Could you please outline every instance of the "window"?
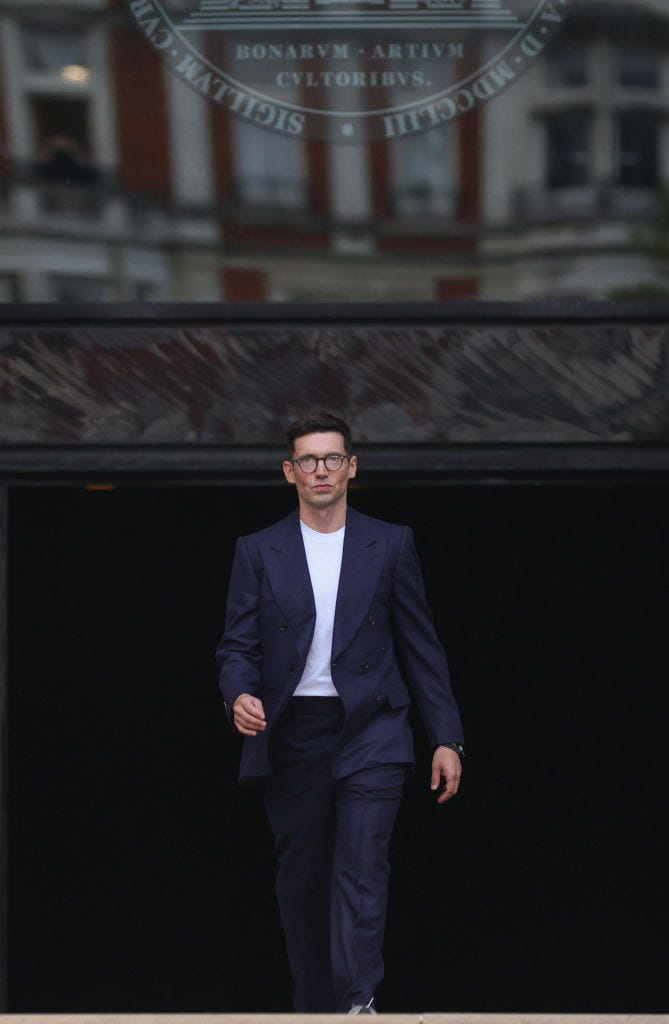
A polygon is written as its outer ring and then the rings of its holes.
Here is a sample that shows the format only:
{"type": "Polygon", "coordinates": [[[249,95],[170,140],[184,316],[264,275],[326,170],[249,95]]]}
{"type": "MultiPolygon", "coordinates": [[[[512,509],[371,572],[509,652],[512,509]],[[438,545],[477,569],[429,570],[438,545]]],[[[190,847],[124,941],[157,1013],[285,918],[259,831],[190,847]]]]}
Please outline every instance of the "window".
{"type": "Polygon", "coordinates": [[[83,29],[72,26],[62,27],[28,25],[21,26],[19,38],[22,62],[22,80],[29,122],[31,150],[41,174],[50,180],[82,182],[90,179],[90,162],[93,148],[91,140],[91,77],[88,38],[83,29]]]}
{"type": "Polygon", "coordinates": [[[6,275],[0,294],[36,303],[64,295],[124,302],[316,299],[444,298],[472,294],[487,300],[544,296],[554,283],[558,294],[604,296],[627,277],[654,275],[638,241],[657,215],[658,195],[669,183],[669,0],[388,0],[8,0],[0,5],[0,266],[6,275]],[[234,93],[234,82],[277,107],[273,130],[252,119],[275,115],[234,93]],[[318,133],[310,115],[302,128],[278,110],[312,108],[323,111],[318,133]],[[583,261],[561,277],[555,273],[556,254],[564,245],[568,261],[583,261]],[[339,123],[347,110],[356,124],[339,123]]]}
{"type": "Polygon", "coordinates": [[[263,206],[273,206],[283,209],[302,209],[308,204],[308,184],[303,145],[300,141],[263,130],[247,122],[234,121],[234,134],[236,153],[237,198],[244,204],[263,206]]]}
{"type": "Polygon", "coordinates": [[[394,210],[398,215],[433,214],[447,215],[454,213],[453,157],[451,141],[454,133],[447,128],[396,141],[392,150],[393,202],[394,210]]]}
{"type": "Polygon", "coordinates": [[[90,150],[87,102],[83,100],[34,95],[29,99],[32,119],[34,150],[41,175],[50,180],[61,180],[70,179],[83,180],[89,178],[90,170],[87,166],[90,150]]]}
{"type": "MultiPolygon", "coordinates": [[[[280,213],[306,209],[309,203],[309,176],[304,141],[282,133],[264,130],[246,119],[232,118],[233,161],[236,199],[243,205],[267,208],[273,207],[280,213]]],[[[259,86],[271,92],[277,88],[275,81],[276,70],[270,62],[259,62],[257,79],[259,86]]],[[[299,101],[298,87],[287,85],[279,90],[281,100],[286,103],[299,101]]],[[[229,40],[223,43],[227,60],[233,62],[237,60],[234,44],[229,40]]]]}
{"type": "Polygon", "coordinates": [[[650,114],[632,113],[618,116],[618,136],[619,140],[617,180],[620,185],[641,188],[654,188],[659,184],[658,163],[658,126],[656,117],[650,114]]]}
{"type": "Polygon", "coordinates": [[[130,294],[130,301],[137,302],[147,302],[156,300],[159,292],[158,286],[152,282],[138,281],[132,283],[129,288],[130,294]]]}
{"type": "MultiPolygon", "coordinates": [[[[455,215],[455,193],[457,178],[457,128],[452,124],[407,138],[395,140],[388,150],[390,165],[392,207],[395,214],[404,217],[433,215],[446,216],[455,215]]],[[[416,102],[416,92],[409,87],[394,86],[392,90],[392,104],[397,107],[416,102]]],[[[436,60],[425,61],[424,72],[428,79],[436,80],[445,73],[436,60]]]]}
{"type": "Polygon", "coordinates": [[[553,46],[548,52],[545,65],[545,77],[546,85],[550,88],[574,88],[586,86],[588,82],[588,55],[586,45],[576,41],[553,46]]]}
{"type": "Polygon", "coordinates": [[[86,43],[83,32],[69,29],[57,29],[23,26],[21,35],[24,65],[29,72],[58,77],[61,81],[73,84],[84,84],[90,76],[86,43]]]}
{"type": "Polygon", "coordinates": [[[0,302],[6,303],[19,301],[19,293],[17,284],[16,275],[12,274],[0,273],[0,302]]]}
{"type": "Polygon", "coordinates": [[[53,301],[62,303],[95,302],[107,301],[109,297],[107,283],[102,279],[70,275],[51,275],[50,280],[50,290],[53,301]]]}
{"type": "Polygon", "coordinates": [[[100,179],[99,171],[91,161],[88,131],[88,111],[86,100],[67,100],[45,96],[32,96],[30,102],[33,124],[35,161],[34,168],[36,178],[40,185],[39,200],[41,210],[47,214],[95,217],[99,216],[99,197],[93,189],[100,179]]]}
{"type": "Polygon", "coordinates": [[[617,79],[620,86],[632,89],[657,89],[659,85],[659,71],[657,54],[652,51],[638,47],[631,46],[620,51],[618,55],[617,70],[617,79]]]}
{"type": "Polygon", "coordinates": [[[545,185],[549,190],[581,188],[594,185],[593,202],[609,202],[611,185],[619,189],[655,190],[661,182],[660,109],[657,104],[659,96],[639,97],[639,91],[659,90],[661,82],[659,51],[650,44],[640,45],[633,38],[628,44],[620,41],[615,45],[609,40],[564,43],[553,48],[546,56],[544,80],[547,88],[541,100],[545,129],[546,157],[545,185]],[[574,87],[587,86],[587,91],[569,100],[573,110],[558,109],[556,97],[548,92],[548,87],[574,87]]]}
{"type": "Polygon", "coordinates": [[[21,103],[25,112],[27,129],[24,146],[26,170],[33,176],[38,188],[34,195],[40,214],[80,218],[100,215],[100,199],[93,187],[100,183],[101,175],[95,152],[94,90],[100,86],[99,75],[95,82],[91,74],[91,33],[82,26],[67,21],[64,25],[27,23],[19,27],[16,40],[20,66],[21,103]]]}
{"type": "Polygon", "coordinates": [[[587,115],[575,114],[564,114],[550,118],[546,124],[548,168],[548,187],[552,189],[585,186],[589,181],[589,151],[590,119],[587,115]]]}

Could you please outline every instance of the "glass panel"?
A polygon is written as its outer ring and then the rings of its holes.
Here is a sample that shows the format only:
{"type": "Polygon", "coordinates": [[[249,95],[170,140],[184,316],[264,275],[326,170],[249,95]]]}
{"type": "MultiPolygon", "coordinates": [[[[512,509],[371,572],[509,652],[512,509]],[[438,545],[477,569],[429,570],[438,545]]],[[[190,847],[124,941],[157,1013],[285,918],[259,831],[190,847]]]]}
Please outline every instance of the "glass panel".
{"type": "Polygon", "coordinates": [[[101,302],[108,298],[108,289],[106,281],[96,279],[92,277],[60,275],[51,275],[50,281],[51,301],[65,303],[94,302],[101,302]]]}
{"type": "Polygon", "coordinates": [[[659,66],[656,52],[648,49],[632,47],[619,51],[618,81],[621,86],[629,88],[657,89],[659,84],[659,66]]]}
{"type": "Polygon", "coordinates": [[[546,57],[546,84],[550,87],[560,87],[573,88],[585,86],[588,80],[588,47],[583,43],[575,41],[568,44],[557,43],[553,49],[549,51],[546,57]]]}
{"type": "Polygon", "coordinates": [[[658,126],[657,117],[634,113],[621,115],[619,119],[619,136],[620,140],[619,155],[618,180],[621,185],[644,188],[654,188],[659,184],[658,165],[658,126]]]}
{"type": "Polygon", "coordinates": [[[46,95],[31,95],[28,100],[33,139],[33,146],[41,176],[45,178],[70,181],[90,181],[94,172],[89,166],[91,143],[88,125],[89,113],[87,101],[46,95]]]}
{"type": "Polygon", "coordinates": [[[449,127],[440,132],[430,132],[411,139],[397,140],[392,149],[392,209],[403,218],[421,215],[455,215],[455,199],[453,179],[453,133],[449,127]]]}
{"type": "Polygon", "coordinates": [[[308,186],[303,147],[292,140],[265,132],[249,123],[238,121],[234,125],[235,131],[237,199],[242,203],[280,209],[302,209],[308,204],[308,186]]]}
{"type": "Polygon", "coordinates": [[[57,75],[68,82],[86,81],[90,72],[88,65],[84,32],[75,28],[69,30],[35,27],[31,25],[23,25],[21,29],[22,48],[25,65],[28,70],[57,75]]]}
{"type": "Polygon", "coordinates": [[[17,295],[16,283],[10,274],[0,274],[0,302],[8,303],[16,301],[17,295]]]}
{"type": "Polygon", "coordinates": [[[60,276],[79,282],[64,289],[73,303],[97,294],[102,301],[485,300],[599,299],[620,294],[621,283],[659,295],[669,290],[664,244],[644,242],[661,222],[669,179],[669,6],[654,0],[606,0],[598,4],[569,0],[84,0],[30,0],[0,5],[0,273],[4,292],[18,301],[42,301],[64,294],[60,276]],[[607,240],[616,228],[616,266],[607,240]],[[558,255],[566,273],[553,274],[558,255]]]}
{"type": "Polygon", "coordinates": [[[549,119],[546,124],[546,129],[548,156],[548,188],[565,188],[581,186],[587,184],[589,179],[589,141],[590,119],[587,115],[575,114],[561,114],[549,119]]]}

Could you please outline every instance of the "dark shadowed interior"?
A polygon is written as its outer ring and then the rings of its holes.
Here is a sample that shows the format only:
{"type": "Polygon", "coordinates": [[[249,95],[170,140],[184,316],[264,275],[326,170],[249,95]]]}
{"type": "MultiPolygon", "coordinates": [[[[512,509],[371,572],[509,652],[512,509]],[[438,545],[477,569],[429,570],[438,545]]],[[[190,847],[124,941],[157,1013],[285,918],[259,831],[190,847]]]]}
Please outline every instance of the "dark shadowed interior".
{"type": "MultiPolygon", "coordinates": [[[[386,951],[387,977],[377,999],[381,1010],[655,1012],[666,1010],[666,668],[667,489],[666,485],[365,486],[364,477],[350,500],[364,512],[413,525],[437,626],[448,652],[469,744],[462,793],[446,808],[434,808],[427,786],[427,750],[419,732],[418,761],[396,828],[386,951]]],[[[291,992],[272,889],[272,852],[259,789],[239,789],[234,781],[239,744],[224,719],[212,655],[221,631],[233,540],[291,510],[294,496],[285,487],[187,487],[174,485],[90,491],[77,487],[15,488],[10,501],[9,1011],[288,1011],[291,992]]]]}

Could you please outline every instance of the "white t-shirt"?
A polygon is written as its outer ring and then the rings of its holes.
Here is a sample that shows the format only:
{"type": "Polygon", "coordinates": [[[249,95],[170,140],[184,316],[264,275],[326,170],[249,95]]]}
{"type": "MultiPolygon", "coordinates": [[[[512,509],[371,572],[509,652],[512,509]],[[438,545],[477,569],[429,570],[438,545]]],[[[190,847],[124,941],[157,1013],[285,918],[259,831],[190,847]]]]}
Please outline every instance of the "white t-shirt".
{"type": "Polygon", "coordinates": [[[343,550],[345,527],[333,533],[323,533],[315,531],[301,522],[301,528],[316,607],[316,620],[313,639],[302,677],[294,692],[296,696],[338,696],[337,691],[333,684],[330,667],[335,609],[343,550]]]}

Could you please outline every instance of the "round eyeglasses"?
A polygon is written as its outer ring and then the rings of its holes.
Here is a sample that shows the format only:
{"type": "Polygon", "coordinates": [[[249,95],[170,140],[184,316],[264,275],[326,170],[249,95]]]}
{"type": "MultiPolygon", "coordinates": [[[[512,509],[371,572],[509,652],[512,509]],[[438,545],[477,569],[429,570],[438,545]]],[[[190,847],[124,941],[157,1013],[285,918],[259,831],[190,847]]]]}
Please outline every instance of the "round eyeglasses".
{"type": "Polygon", "coordinates": [[[298,464],[302,473],[310,474],[316,471],[319,462],[323,462],[326,469],[332,472],[338,471],[349,457],[335,453],[331,453],[323,457],[316,457],[312,455],[307,455],[291,461],[298,464]]]}

